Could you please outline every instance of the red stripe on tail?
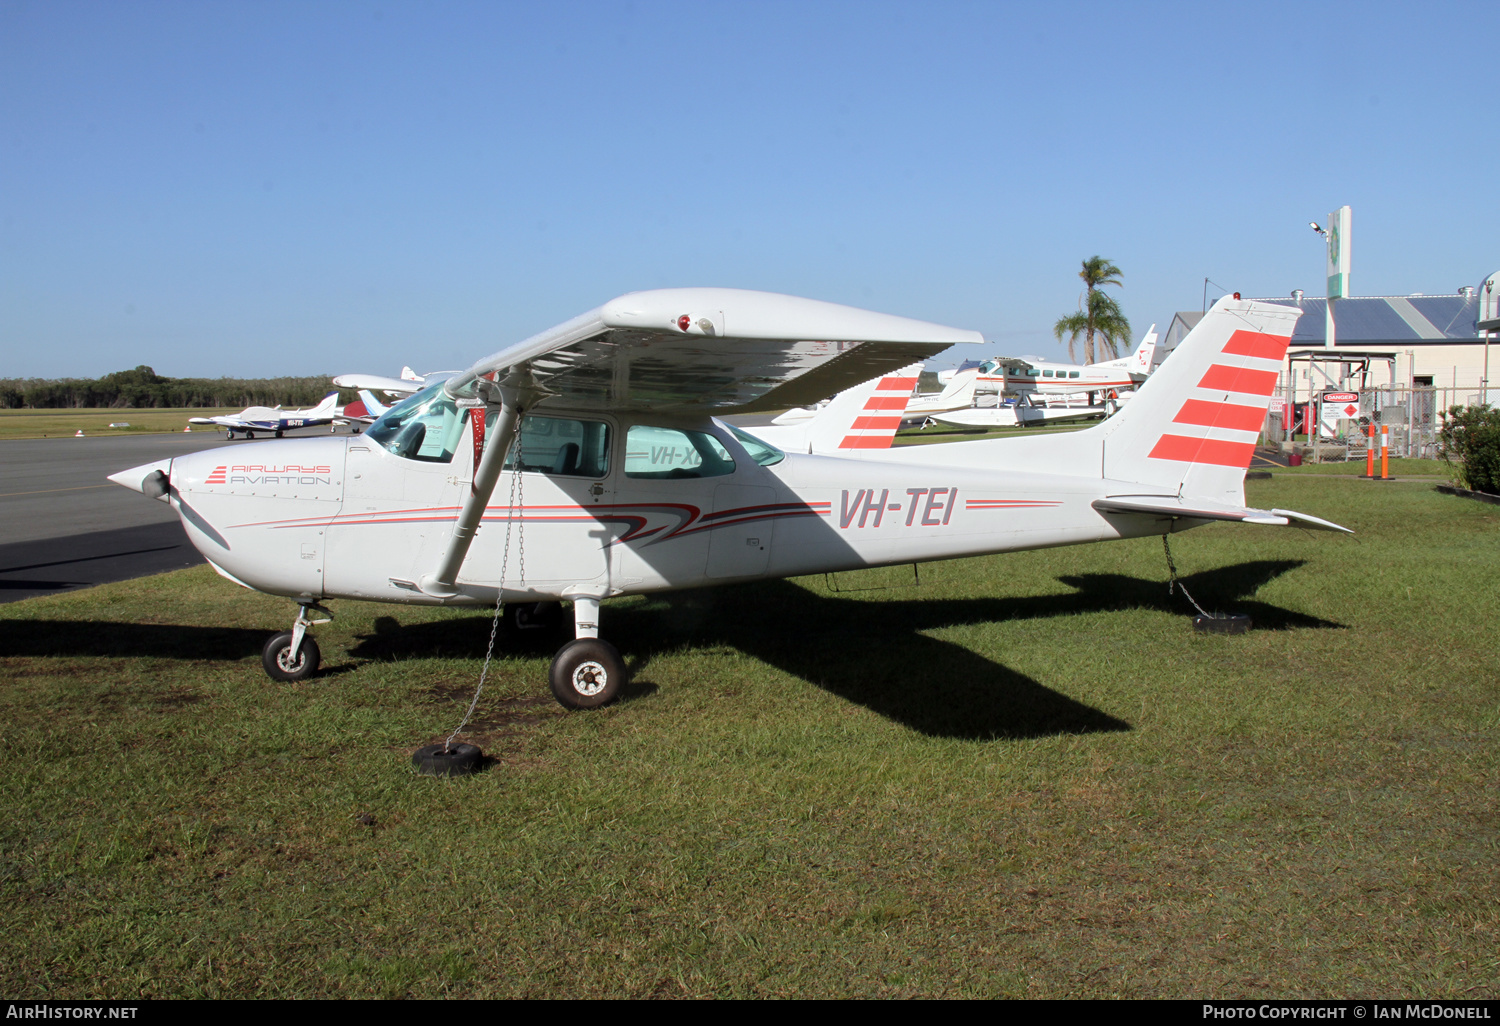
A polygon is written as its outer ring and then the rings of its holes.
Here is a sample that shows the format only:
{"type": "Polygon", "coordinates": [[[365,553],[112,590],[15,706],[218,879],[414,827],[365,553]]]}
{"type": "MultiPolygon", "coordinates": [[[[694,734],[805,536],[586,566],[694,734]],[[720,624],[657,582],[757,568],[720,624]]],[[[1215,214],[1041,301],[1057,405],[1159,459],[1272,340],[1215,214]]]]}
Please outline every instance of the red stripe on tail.
{"type": "Polygon", "coordinates": [[[1181,462],[1243,468],[1248,467],[1254,450],[1254,442],[1232,442],[1219,440],[1193,438],[1168,434],[1161,437],[1149,455],[1151,458],[1181,462]]]}
{"type": "Polygon", "coordinates": [[[848,435],[840,442],[839,449],[882,449],[891,448],[891,436],[874,436],[848,435]]]}
{"type": "Polygon", "coordinates": [[[909,400],[905,396],[887,397],[874,395],[865,403],[864,410],[897,410],[904,411],[909,400]]]}
{"type": "Polygon", "coordinates": [[[1210,366],[1197,387],[1255,395],[1268,396],[1272,395],[1276,387],[1278,376],[1277,372],[1236,368],[1215,364],[1210,366]]]}
{"type": "Polygon", "coordinates": [[[1289,337],[1240,330],[1233,333],[1222,352],[1226,354],[1247,356],[1274,360],[1280,362],[1284,357],[1289,341],[1289,337]]]}
{"type": "Polygon", "coordinates": [[[1212,427],[1220,427],[1241,430],[1258,431],[1265,417],[1265,409],[1227,403],[1219,403],[1188,399],[1174,418],[1175,423],[1191,424],[1212,427]]]}

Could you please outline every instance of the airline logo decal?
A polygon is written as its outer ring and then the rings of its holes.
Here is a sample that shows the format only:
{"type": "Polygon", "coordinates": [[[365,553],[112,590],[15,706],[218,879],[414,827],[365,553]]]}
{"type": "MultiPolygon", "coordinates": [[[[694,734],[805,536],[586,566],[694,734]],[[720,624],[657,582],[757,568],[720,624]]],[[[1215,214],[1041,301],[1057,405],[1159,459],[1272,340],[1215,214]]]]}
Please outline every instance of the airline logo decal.
{"type": "Polygon", "coordinates": [[[241,484],[258,485],[331,484],[331,467],[327,465],[310,466],[292,465],[219,465],[205,478],[204,485],[241,484]]]}
{"type": "Polygon", "coordinates": [[[917,384],[917,378],[910,376],[888,376],[883,378],[873,394],[865,403],[863,416],[857,417],[837,448],[842,450],[857,449],[890,449],[893,437],[899,427],[911,395],[917,384]]]}

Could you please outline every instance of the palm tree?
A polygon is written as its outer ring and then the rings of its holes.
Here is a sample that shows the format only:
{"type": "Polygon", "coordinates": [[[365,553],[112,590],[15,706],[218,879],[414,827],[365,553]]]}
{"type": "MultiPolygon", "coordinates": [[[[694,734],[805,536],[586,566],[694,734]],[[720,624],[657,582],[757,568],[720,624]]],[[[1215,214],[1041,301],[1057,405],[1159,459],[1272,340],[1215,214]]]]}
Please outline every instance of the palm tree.
{"type": "Polygon", "coordinates": [[[1095,336],[1100,336],[1101,356],[1106,349],[1111,358],[1117,358],[1120,345],[1128,343],[1131,334],[1129,324],[1115,299],[1099,290],[1106,285],[1120,286],[1122,273],[1118,267],[1102,257],[1097,255],[1083,262],[1079,276],[1086,283],[1086,294],[1081,299],[1079,312],[1059,319],[1054,326],[1054,335],[1059,342],[1067,334],[1070,359],[1076,359],[1076,348],[1080,336],[1084,336],[1084,364],[1096,363],[1095,336]]]}

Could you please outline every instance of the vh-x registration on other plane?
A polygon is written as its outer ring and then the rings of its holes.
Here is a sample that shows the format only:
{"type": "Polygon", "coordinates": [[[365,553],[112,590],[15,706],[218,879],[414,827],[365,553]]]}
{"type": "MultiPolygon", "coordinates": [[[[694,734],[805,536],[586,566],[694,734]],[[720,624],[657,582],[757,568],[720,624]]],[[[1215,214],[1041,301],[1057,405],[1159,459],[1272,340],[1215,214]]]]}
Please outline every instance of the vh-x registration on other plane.
{"type": "Polygon", "coordinates": [[[857,458],[783,452],[714,416],[802,406],[981,336],[973,332],[801,298],[732,289],[688,288],[630,293],[434,383],[377,420],[362,436],[290,439],[191,454],[123,471],[110,479],[171,503],[195,547],[228,580],[299,604],[293,628],[269,639],[262,660],[271,677],[291,681],[314,673],[320,661],[309,614],[330,598],[467,606],[570,601],[576,637],[557,652],[548,675],[556,698],[572,709],[600,706],[618,695],[627,671],[618,650],[600,636],[600,603],[615,596],[1160,534],[1219,520],[1343,529],[1307,514],[1245,507],[1242,479],[1298,313],[1288,307],[1221,299],[1121,413],[1096,427],[1072,433],[860,451],[857,458]],[[524,572],[512,536],[524,531],[524,572]]]}

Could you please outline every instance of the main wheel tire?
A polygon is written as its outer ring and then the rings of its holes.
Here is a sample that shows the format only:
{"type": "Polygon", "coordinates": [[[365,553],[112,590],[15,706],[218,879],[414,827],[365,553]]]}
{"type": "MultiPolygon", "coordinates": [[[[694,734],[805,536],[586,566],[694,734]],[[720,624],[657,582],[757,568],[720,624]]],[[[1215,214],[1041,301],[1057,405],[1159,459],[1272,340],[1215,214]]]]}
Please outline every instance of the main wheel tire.
{"type": "Polygon", "coordinates": [[[316,672],[320,664],[320,650],[312,637],[305,633],[295,659],[291,655],[292,631],[285,631],[270,638],[263,649],[263,666],[268,675],[274,680],[285,682],[299,681],[311,676],[316,672]]]}
{"type": "Polygon", "coordinates": [[[549,682],[554,696],[562,706],[572,709],[592,709],[605,705],[618,697],[626,681],[626,667],[618,651],[608,642],[595,638],[574,639],[561,648],[553,659],[549,672],[549,682]]]}
{"type": "Polygon", "coordinates": [[[247,440],[254,440],[255,436],[254,431],[246,431],[245,436],[247,440]]]}
{"type": "Polygon", "coordinates": [[[457,744],[448,749],[443,742],[418,748],[411,759],[418,774],[432,776],[457,776],[477,773],[482,766],[483,754],[480,748],[471,744],[457,744]]]}
{"type": "Polygon", "coordinates": [[[234,438],[234,431],[231,429],[226,429],[226,439],[232,441],[234,438]]]}

